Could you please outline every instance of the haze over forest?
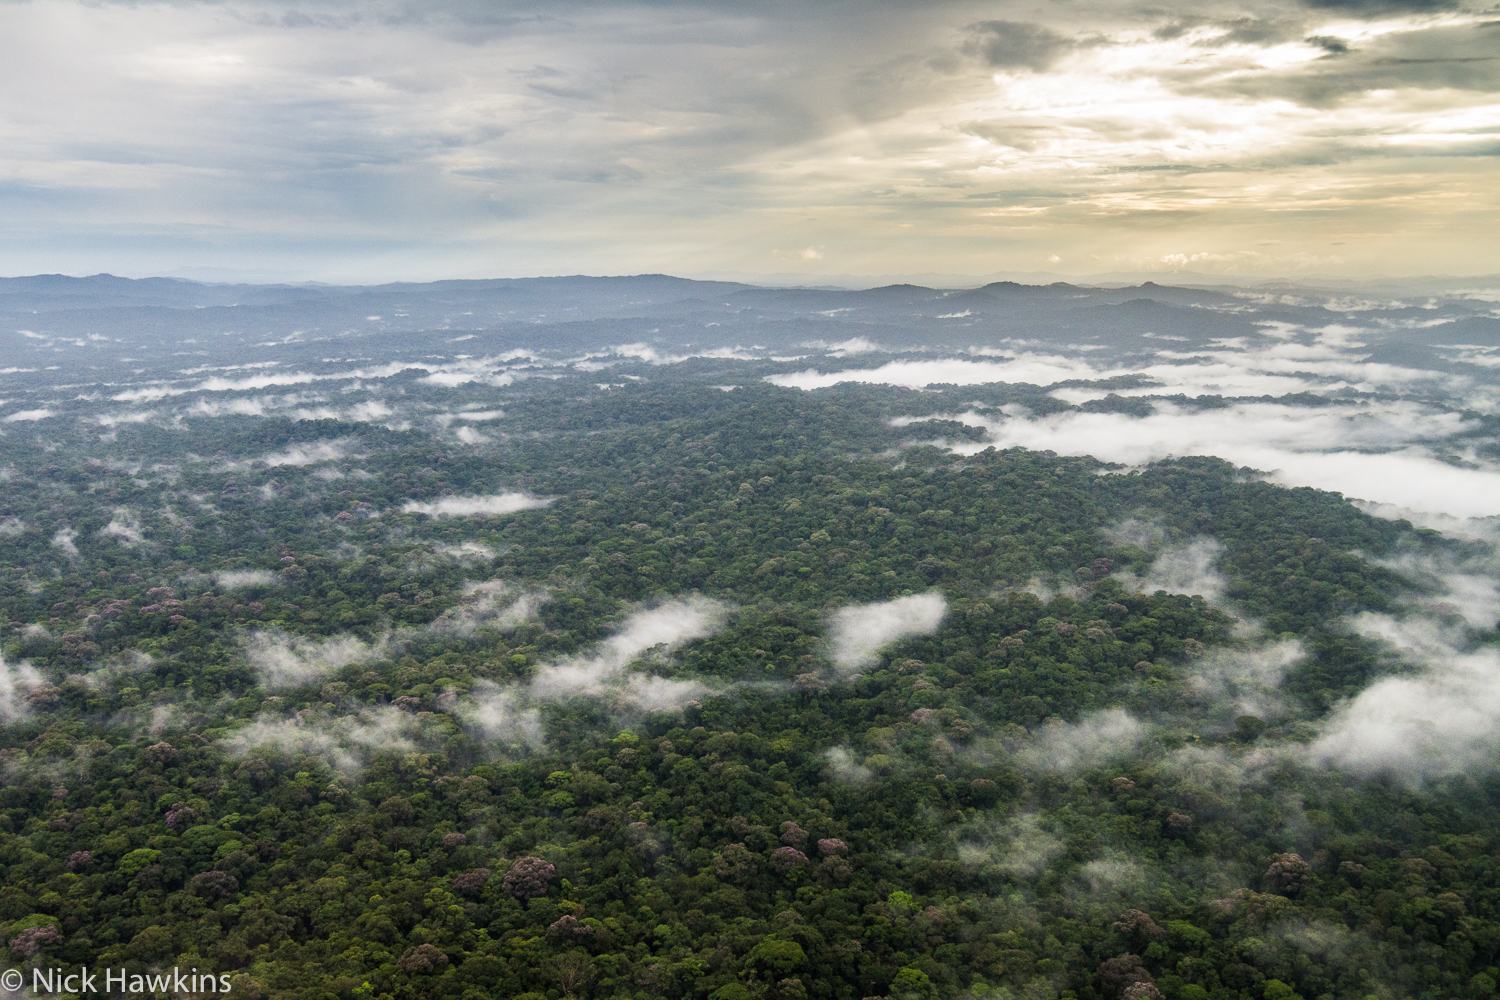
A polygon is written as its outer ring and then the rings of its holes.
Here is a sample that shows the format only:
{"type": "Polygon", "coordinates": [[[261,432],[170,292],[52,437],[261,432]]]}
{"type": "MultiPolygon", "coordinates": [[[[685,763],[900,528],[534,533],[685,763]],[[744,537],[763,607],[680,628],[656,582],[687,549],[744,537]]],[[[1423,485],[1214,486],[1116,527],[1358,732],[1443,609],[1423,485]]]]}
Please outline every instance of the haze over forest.
{"type": "Polygon", "coordinates": [[[241,285],[54,275],[0,280],[0,327],[13,329],[0,384],[4,628],[0,936],[18,966],[209,970],[252,999],[461,997],[1022,997],[1037,1000],[1285,1000],[1292,997],[1491,997],[1500,979],[1496,727],[1500,720],[1496,287],[1478,278],[1342,285],[990,284],[979,287],[778,288],[647,275],[353,286],[241,285]]]}
{"type": "Polygon", "coordinates": [[[0,355],[0,1000],[223,1000],[968,1000],[1495,1000],[1500,988],[1500,102],[1497,10],[1474,0],[1080,0],[505,2],[378,0],[24,0],[0,5],[0,275],[0,355]]]}

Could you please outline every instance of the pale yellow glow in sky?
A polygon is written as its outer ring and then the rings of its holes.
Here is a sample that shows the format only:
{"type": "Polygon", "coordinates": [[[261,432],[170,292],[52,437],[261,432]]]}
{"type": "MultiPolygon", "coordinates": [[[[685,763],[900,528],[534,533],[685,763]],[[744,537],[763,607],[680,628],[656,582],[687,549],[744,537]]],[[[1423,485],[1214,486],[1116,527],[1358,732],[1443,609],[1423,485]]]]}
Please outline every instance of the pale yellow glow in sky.
{"type": "Polygon", "coordinates": [[[100,4],[41,0],[0,9],[0,272],[164,272],[180,267],[250,268],[328,280],[587,272],[874,274],[1192,270],[1288,276],[1499,272],[1500,35],[1494,16],[1458,8],[1359,17],[1289,3],[1172,12],[1111,2],[1061,4],[1045,12],[1019,3],[513,6],[479,13],[463,5],[100,4]]]}

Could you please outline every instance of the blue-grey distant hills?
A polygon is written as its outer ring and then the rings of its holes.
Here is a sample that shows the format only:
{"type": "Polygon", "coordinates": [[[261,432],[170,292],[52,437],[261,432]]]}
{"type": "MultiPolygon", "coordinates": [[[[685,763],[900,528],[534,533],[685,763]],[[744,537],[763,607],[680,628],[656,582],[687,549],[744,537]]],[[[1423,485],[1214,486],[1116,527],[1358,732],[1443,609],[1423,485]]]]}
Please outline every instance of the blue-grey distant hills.
{"type": "Polygon", "coordinates": [[[1465,349],[1500,347],[1500,321],[1484,295],[1365,293],[1294,287],[1179,287],[1152,282],[1108,287],[1056,282],[1036,286],[1003,280],[964,290],[897,284],[864,289],[772,287],[660,275],[463,280],[357,286],[209,283],[170,278],[129,279],[102,274],[85,277],[42,275],[0,279],[0,334],[4,367],[27,383],[115,383],[121,367],[145,378],[206,367],[318,366],[355,358],[386,363],[440,352],[481,356],[518,351],[555,361],[592,356],[633,344],[635,356],[764,359],[818,358],[824,367],[871,363],[872,356],[937,352],[995,356],[1030,350],[1083,350],[1126,366],[1146,363],[1164,351],[1186,356],[1230,341],[1273,337],[1280,327],[1357,326],[1373,360],[1488,378],[1496,369],[1462,361],[1465,349]]]}

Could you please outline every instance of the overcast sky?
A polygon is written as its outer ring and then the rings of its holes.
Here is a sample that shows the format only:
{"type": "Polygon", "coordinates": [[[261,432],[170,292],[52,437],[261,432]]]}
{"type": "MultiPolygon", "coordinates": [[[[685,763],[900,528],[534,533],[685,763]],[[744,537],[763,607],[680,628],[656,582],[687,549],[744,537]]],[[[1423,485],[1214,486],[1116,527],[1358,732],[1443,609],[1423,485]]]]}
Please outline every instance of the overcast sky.
{"type": "Polygon", "coordinates": [[[204,266],[335,281],[573,273],[903,274],[1190,269],[1264,275],[1500,273],[1500,16],[1496,7],[1438,2],[1213,2],[1168,6],[1141,0],[638,3],[373,2],[369,3],[115,3],[0,2],[0,273],[165,273],[204,266]]]}

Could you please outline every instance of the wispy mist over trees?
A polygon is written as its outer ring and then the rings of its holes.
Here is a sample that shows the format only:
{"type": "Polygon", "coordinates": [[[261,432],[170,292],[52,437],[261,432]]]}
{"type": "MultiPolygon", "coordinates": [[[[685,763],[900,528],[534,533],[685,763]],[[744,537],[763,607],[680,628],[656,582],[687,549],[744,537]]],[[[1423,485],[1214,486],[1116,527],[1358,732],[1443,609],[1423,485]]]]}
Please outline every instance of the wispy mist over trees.
{"type": "MultiPolygon", "coordinates": [[[[1149,295],[1206,318],[1186,350],[1160,326],[1074,325],[1051,341],[1014,345],[1006,318],[922,345],[900,325],[950,293],[908,289],[839,294],[688,286],[589,320],[361,333],[331,327],[284,341],[147,334],[104,311],[127,347],[74,346],[39,312],[28,329],[54,339],[6,381],[0,411],[0,941],[17,967],[199,968],[254,1000],[405,1000],[419,997],[944,998],[1242,1000],[1491,996],[1499,983],[1494,672],[1500,605],[1491,522],[1472,516],[1494,464],[1486,366],[1459,361],[1442,339],[1368,337],[1357,353],[1312,325],[1329,303],[1261,307],[1218,290],[1068,290],[1119,307],[1149,295]],[[1445,464],[1460,485],[1418,512],[1312,488],[1286,468],[1138,449],[1134,438],[1255,418],[1284,428],[1274,447],[1336,477],[1352,461],[1445,464]],[[1227,347],[1216,324],[1255,315],[1288,326],[1227,347]],[[726,332],[706,302],[781,301],[726,332]],[[982,358],[985,380],[906,386],[934,364],[958,374],[982,358]],[[1212,378],[1269,391],[1177,392],[1212,378]],[[1070,371],[1043,385],[1021,379],[1044,364],[1070,371]],[[1046,436],[1102,428],[1066,450],[1046,436]],[[1420,437],[1395,433],[1401,414],[1420,416],[1420,437]],[[882,351],[845,354],[856,334],[882,351]]],[[[1057,289],[1000,289],[984,296],[1055,297],[1054,321],[1073,308],[1057,289]]],[[[1479,307],[1457,297],[1440,308],[1465,324],[1479,307]]],[[[198,302],[158,322],[200,324],[198,302]]],[[[442,303],[408,288],[414,313],[442,303]]]]}

